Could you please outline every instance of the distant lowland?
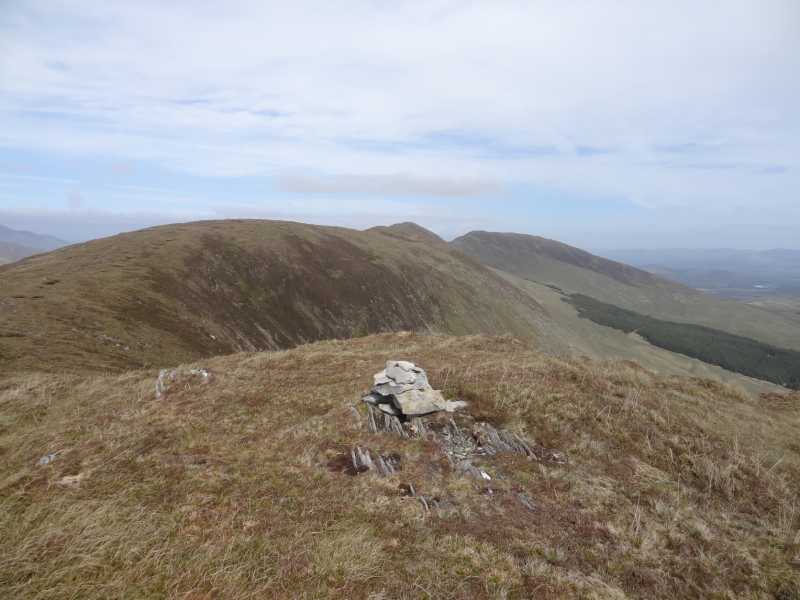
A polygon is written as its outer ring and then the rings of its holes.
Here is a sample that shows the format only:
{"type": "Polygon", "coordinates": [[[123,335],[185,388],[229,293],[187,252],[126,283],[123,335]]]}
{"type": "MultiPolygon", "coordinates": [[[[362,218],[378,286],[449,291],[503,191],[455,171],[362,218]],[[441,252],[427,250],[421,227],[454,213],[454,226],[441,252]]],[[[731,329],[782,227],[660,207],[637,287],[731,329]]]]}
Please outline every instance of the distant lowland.
{"type": "Polygon", "coordinates": [[[755,301],[773,298],[782,298],[800,297],[800,249],[777,249],[756,251],[729,249],[685,249],[657,250],[639,249],[604,251],[603,255],[638,267],[661,276],[721,297],[747,301],[755,301]]]}

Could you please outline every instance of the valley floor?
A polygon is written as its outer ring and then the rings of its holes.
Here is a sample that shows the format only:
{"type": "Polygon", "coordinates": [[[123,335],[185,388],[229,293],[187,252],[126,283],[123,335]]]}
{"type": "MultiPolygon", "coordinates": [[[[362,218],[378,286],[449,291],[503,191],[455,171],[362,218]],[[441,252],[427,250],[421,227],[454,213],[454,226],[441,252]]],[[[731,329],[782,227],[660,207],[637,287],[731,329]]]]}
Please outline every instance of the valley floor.
{"type": "Polygon", "coordinates": [[[707,380],[655,375],[634,363],[555,359],[511,338],[386,334],[344,341],[323,342],[283,352],[240,354],[207,360],[188,369],[157,400],[154,370],[114,375],[15,374],[0,379],[0,597],[17,598],[561,598],[800,598],[800,443],[800,397],[796,395],[750,395],[737,388],[707,380]],[[480,465],[490,480],[456,473],[432,438],[368,432],[360,396],[370,388],[373,374],[389,359],[410,359],[426,369],[433,385],[450,397],[469,401],[468,414],[566,457],[566,462],[515,455],[486,456],[480,465]],[[348,457],[355,446],[398,459],[401,470],[390,477],[348,469],[348,457]],[[410,486],[437,504],[433,508],[406,493],[410,486]]]}

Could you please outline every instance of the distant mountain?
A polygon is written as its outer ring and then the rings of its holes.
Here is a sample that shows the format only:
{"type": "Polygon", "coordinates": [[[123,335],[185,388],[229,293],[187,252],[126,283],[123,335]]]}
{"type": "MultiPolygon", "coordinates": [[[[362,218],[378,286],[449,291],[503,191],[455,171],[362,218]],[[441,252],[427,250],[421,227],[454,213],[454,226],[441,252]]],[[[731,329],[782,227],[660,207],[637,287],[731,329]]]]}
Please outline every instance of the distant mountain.
{"type": "Polygon", "coordinates": [[[0,264],[5,264],[14,262],[37,253],[40,251],[24,246],[8,242],[0,242],[0,264]]]}
{"type": "Polygon", "coordinates": [[[16,230],[0,225],[0,242],[12,244],[33,250],[39,252],[44,252],[54,250],[67,245],[68,242],[51,236],[38,234],[33,232],[16,230]]]}
{"type": "Polygon", "coordinates": [[[525,234],[473,231],[451,242],[452,246],[490,266],[522,276],[529,275],[539,277],[546,262],[554,262],[568,265],[606,276],[622,284],[637,286],[676,287],[673,283],[658,278],[646,271],[618,262],[606,259],[557,241],[525,234]]]}
{"type": "Polygon", "coordinates": [[[800,330],[795,322],[761,308],[717,298],[699,292],[689,287],[638,268],[600,257],[558,242],[521,234],[473,232],[451,242],[452,246],[487,265],[526,281],[545,286],[551,286],[566,294],[580,294],[607,304],[665,321],[699,325],[755,340],[778,347],[800,350],[800,330]]]}
{"type": "Polygon", "coordinates": [[[0,312],[0,370],[27,368],[117,370],[134,367],[172,365],[184,361],[245,350],[278,350],[321,339],[345,338],[387,331],[416,330],[461,334],[478,333],[509,333],[532,338],[545,315],[534,299],[486,267],[439,242],[433,233],[408,224],[392,228],[364,231],[281,222],[241,220],[197,223],[159,227],[76,245],[0,268],[0,305],[9,309],[0,312]]]}
{"type": "Polygon", "coordinates": [[[434,233],[412,222],[405,222],[387,226],[372,227],[369,231],[382,233],[391,236],[408,241],[418,242],[435,243],[440,244],[445,243],[444,240],[434,233]]]}
{"type": "MultiPolygon", "coordinates": [[[[418,225],[406,223],[363,231],[283,222],[235,220],[164,226],[75,245],[0,268],[0,373],[27,370],[64,370],[119,371],[132,368],[166,366],[239,351],[284,349],[317,340],[349,338],[373,333],[409,330],[455,334],[509,334],[528,339],[551,355],[630,359],[661,372],[731,380],[761,391],[764,385],[719,368],[736,362],[715,360],[713,347],[701,356],[712,356],[705,362],[667,350],[633,333],[603,325],[601,318],[583,318],[575,299],[579,293],[609,305],[664,321],[654,339],[660,342],[675,322],[700,325],[752,339],[779,348],[800,349],[799,324],[754,307],[718,300],[630,266],[601,258],[558,242],[523,235],[472,233],[449,244],[418,225]]],[[[749,345],[758,356],[763,346],[749,345]]]]}
{"type": "Polygon", "coordinates": [[[800,250],[786,249],[777,249],[762,251],[723,249],[669,249],[665,250],[627,250],[605,251],[605,255],[629,263],[692,287],[712,292],[725,297],[748,300],[777,295],[800,296],[800,250]]]}

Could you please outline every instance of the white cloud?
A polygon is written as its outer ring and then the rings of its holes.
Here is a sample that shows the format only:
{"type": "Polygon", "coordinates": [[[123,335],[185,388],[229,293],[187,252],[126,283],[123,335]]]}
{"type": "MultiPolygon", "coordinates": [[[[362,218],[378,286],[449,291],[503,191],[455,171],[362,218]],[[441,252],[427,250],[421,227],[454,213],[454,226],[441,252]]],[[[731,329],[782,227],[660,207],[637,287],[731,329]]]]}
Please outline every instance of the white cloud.
{"type": "Polygon", "coordinates": [[[323,1],[210,3],[54,1],[34,0],[3,5],[0,18],[0,146],[131,160],[151,160],[170,169],[209,176],[268,175],[294,190],[452,195],[490,193],[499,185],[536,184],[590,197],[622,197],[645,206],[699,207],[720,219],[734,205],[757,214],[768,200],[778,219],[797,202],[800,183],[800,4],[796,0],[604,2],[570,1],[425,2],[323,1]]]}
{"type": "Polygon", "coordinates": [[[307,194],[330,193],[369,194],[383,196],[451,196],[456,197],[477,196],[501,192],[501,187],[492,181],[470,178],[447,178],[425,177],[403,174],[373,175],[369,176],[353,175],[322,176],[303,174],[292,175],[288,174],[276,177],[276,183],[279,189],[290,192],[307,194]]]}

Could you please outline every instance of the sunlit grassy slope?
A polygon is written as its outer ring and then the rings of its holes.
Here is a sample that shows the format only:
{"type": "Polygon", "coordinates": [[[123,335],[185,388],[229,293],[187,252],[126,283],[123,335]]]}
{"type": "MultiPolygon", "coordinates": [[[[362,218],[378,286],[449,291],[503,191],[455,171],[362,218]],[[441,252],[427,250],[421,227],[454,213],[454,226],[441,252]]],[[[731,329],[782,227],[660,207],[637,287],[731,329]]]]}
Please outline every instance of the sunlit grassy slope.
{"type": "Polygon", "coordinates": [[[578,249],[555,241],[528,235],[482,232],[472,232],[452,242],[452,246],[491,267],[540,284],[551,284],[568,293],[579,293],[609,304],[664,320],[701,325],[788,349],[800,350],[800,326],[797,321],[759,307],[706,295],[635,268],[595,256],[578,249]]]}
{"type": "Polygon", "coordinates": [[[633,361],[659,374],[707,378],[732,384],[755,394],[778,391],[778,387],[766,381],[752,378],[688,356],[657,347],[636,333],[629,333],[599,324],[580,316],[579,311],[567,301],[570,296],[552,287],[523,279],[501,271],[496,272],[533,296],[548,314],[548,321],[541,326],[538,338],[539,346],[558,356],[584,356],[598,360],[612,359],[633,361]]]}
{"type": "Polygon", "coordinates": [[[695,357],[709,364],[716,364],[729,370],[765,380],[796,390],[800,390],[800,352],[776,347],[751,339],[693,324],[664,321],[601,302],[582,294],[573,294],[563,299],[577,308],[581,317],[589,319],[599,324],[619,330],[627,334],[636,334],[654,345],[685,356],[695,357]]]}
{"type": "Polygon", "coordinates": [[[563,360],[548,357],[511,338],[387,334],[346,341],[327,341],[283,352],[239,354],[196,363],[212,373],[207,383],[188,377],[157,401],[154,394],[155,369],[112,375],[19,374],[0,379],[0,598],[674,598],[799,598],[800,578],[799,460],[800,399],[796,396],[753,397],[708,380],[656,376],[634,364],[563,360]],[[472,415],[523,435],[529,442],[567,453],[567,465],[502,454],[479,462],[492,479],[479,481],[453,472],[433,441],[367,432],[358,400],[387,358],[408,358],[427,368],[431,381],[450,398],[467,398],[472,415]],[[352,476],[340,471],[343,459],[354,445],[401,456],[402,471],[386,480],[369,473],[352,476]],[[448,509],[427,512],[422,503],[401,493],[409,483],[420,493],[446,500],[448,509]],[[522,491],[533,499],[535,511],[522,507],[515,499],[522,491]],[[38,458],[58,451],[52,464],[37,466],[38,458]]]}

